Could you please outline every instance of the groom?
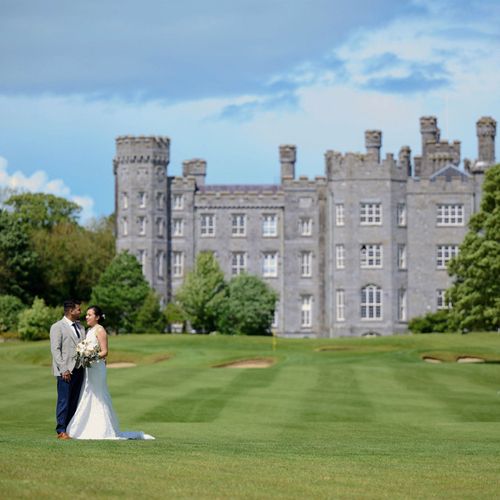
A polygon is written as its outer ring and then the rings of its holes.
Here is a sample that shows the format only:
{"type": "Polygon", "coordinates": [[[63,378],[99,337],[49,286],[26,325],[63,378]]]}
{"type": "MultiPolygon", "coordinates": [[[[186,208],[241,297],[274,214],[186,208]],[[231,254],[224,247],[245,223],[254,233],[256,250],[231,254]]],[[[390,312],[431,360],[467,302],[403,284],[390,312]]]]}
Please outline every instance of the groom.
{"type": "Polygon", "coordinates": [[[70,438],[66,432],[66,428],[74,414],[76,410],[83,379],[83,367],[75,367],[76,363],[74,358],[77,344],[86,337],[84,329],[78,322],[81,314],[80,301],[68,300],[64,302],[64,317],[59,321],[53,324],[50,330],[50,340],[53,363],[53,372],[57,379],[57,396],[56,419],[57,423],[56,430],[58,439],[66,440],[70,438]]]}

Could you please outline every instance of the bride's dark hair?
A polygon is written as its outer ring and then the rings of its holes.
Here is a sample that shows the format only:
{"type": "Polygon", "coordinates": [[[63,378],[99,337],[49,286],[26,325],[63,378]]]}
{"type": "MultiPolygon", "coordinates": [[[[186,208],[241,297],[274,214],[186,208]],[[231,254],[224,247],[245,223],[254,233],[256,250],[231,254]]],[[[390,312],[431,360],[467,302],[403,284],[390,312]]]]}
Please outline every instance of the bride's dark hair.
{"type": "Polygon", "coordinates": [[[92,309],[97,317],[99,325],[100,323],[101,325],[102,320],[105,320],[105,315],[101,308],[100,307],[96,305],[93,305],[88,308],[88,309],[92,309]]]}

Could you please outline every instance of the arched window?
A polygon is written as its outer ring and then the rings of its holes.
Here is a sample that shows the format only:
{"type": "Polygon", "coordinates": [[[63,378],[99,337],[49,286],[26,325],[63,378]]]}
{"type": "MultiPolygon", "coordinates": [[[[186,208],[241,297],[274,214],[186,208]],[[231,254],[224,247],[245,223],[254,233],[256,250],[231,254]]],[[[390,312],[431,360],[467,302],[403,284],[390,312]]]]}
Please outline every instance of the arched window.
{"type": "Polygon", "coordinates": [[[370,284],[361,289],[361,319],[370,320],[382,320],[382,288],[376,285],[370,284]]]}

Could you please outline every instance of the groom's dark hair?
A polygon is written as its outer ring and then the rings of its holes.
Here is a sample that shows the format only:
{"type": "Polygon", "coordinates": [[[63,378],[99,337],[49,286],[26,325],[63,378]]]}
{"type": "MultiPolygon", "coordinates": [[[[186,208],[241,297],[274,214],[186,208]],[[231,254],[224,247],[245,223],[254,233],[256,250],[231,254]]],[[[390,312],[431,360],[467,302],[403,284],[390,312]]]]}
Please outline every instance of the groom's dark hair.
{"type": "Polygon", "coordinates": [[[72,299],[68,300],[65,300],[63,304],[64,310],[65,314],[66,313],[75,308],[76,306],[81,304],[81,301],[72,299]]]}

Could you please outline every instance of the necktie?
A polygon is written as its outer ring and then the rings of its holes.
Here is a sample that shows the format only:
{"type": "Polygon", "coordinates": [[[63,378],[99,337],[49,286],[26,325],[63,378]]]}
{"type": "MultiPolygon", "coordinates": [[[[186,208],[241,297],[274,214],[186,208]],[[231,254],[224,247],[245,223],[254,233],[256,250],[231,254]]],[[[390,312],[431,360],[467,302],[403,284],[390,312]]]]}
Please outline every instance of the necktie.
{"type": "Polygon", "coordinates": [[[80,334],[77,326],[76,323],[72,323],[72,325],[75,331],[78,338],[79,340],[80,338],[80,334]]]}

